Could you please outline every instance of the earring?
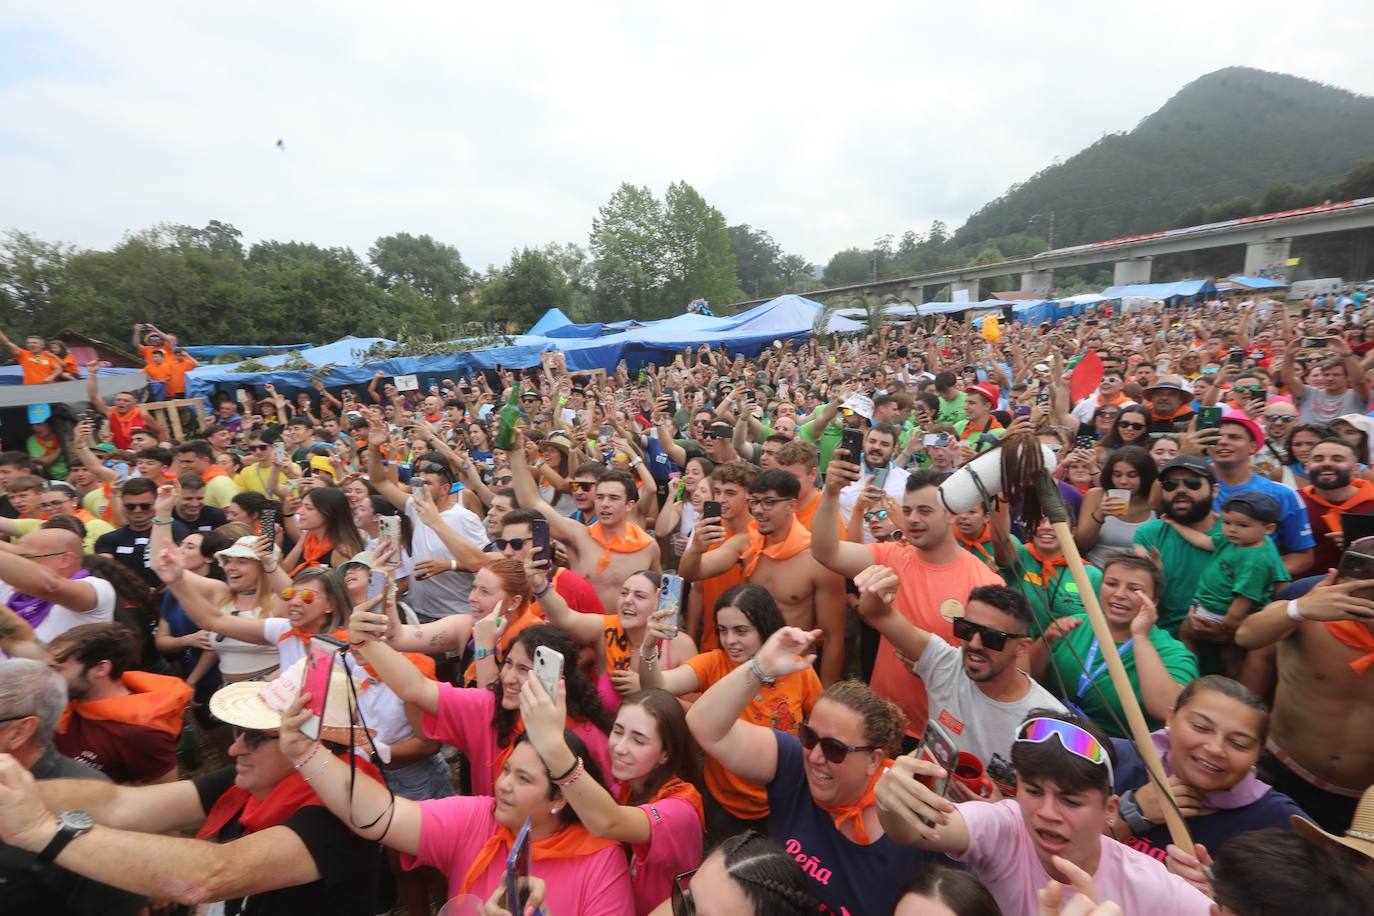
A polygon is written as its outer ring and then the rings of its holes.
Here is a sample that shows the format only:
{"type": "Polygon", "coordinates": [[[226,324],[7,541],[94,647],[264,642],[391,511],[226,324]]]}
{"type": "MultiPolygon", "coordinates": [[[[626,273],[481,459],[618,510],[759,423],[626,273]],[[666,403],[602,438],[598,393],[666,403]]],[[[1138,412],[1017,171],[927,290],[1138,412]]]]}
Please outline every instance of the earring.
{"type": "Polygon", "coordinates": [[[556,807],[551,807],[550,809],[550,813],[556,815],[559,811],[560,810],[556,807]]]}

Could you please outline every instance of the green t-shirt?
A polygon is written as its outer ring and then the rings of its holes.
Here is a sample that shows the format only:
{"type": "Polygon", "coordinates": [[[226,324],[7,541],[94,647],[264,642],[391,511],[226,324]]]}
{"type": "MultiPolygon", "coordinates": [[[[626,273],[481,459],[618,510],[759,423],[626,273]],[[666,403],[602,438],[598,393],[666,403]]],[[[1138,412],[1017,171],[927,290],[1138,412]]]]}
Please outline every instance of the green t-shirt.
{"type": "Polygon", "coordinates": [[[1239,547],[1229,541],[1218,531],[1212,535],[1217,548],[1211,555],[1211,561],[1197,581],[1196,602],[1206,610],[1224,615],[1236,595],[1251,599],[1255,606],[1252,610],[1260,609],[1271,600],[1275,584],[1291,580],[1273,543],[1268,537],[1255,547],[1239,547]]]}
{"type": "MultiPolygon", "coordinates": [[[[1039,561],[1035,559],[1024,544],[1017,542],[1016,547],[1019,563],[1018,570],[1002,567],[997,570],[1008,586],[1021,592],[1030,603],[1034,619],[1030,635],[1038,637],[1054,618],[1085,614],[1080,592],[1066,566],[1052,566],[1047,576],[1039,561]]],[[[1100,588],[1102,573],[1095,567],[1085,564],[1085,571],[1095,590],[1100,588]]]]}
{"type": "MultiPolygon", "coordinates": [[[[1111,737],[1129,738],[1130,734],[1120,701],[1100,653],[1095,651],[1096,641],[1085,615],[1079,615],[1084,621],[1053,644],[1044,686],[1057,696],[1076,706],[1111,737]],[[1085,691],[1079,692],[1085,663],[1089,663],[1091,682],[1085,691]]],[[[1156,625],[1150,632],[1150,639],[1170,676],[1177,683],[1185,685],[1198,676],[1198,661],[1181,642],[1156,625]]],[[[1135,695],[1140,698],[1139,679],[1136,671],[1134,646],[1119,654],[1135,695]]],[[[1145,717],[1151,732],[1163,726],[1163,722],[1152,717],[1146,712],[1145,717]]]]}
{"type": "MultiPolygon", "coordinates": [[[[60,456],[54,463],[48,466],[47,471],[49,477],[54,480],[64,481],[68,474],[68,467],[65,456],[60,456]]],[[[35,459],[40,458],[44,453],[44,448],[36,436],[31,436],[27,439],[26,446],[27,453],[35,459]]]]}
{"type": "MultiPolygon", "coordinates": [[[[1158,603],[1158,626],[1175,636],[1194,600],[1200,577],[1212,561],[1213,554],[1189,543],[1176,531],[1159,519],[1144,522],[1134,533],[1133,544],[1158,549],[1165,574],[1165,587],[1158,603]]],[[[1214,538],[1222,532],[1219,519],[1208,534],[1214,538]]]]}
{"type": "Polygon", "coordinates": [[[818,435],[815,429],[815,421],[809,421],[798,428],[798,436],[817,445],[818,452],[819,470],[823,474],[840,442],[842,434],[842,427],[831,421],[818,435]]]}
{"type": "Polygon", "coordinates": [[[947,400],[941,397],[935,423],[954,426],[960,423],[966,422],[965,406],[966,392],[959,391],[953,399],[947,400]]]}

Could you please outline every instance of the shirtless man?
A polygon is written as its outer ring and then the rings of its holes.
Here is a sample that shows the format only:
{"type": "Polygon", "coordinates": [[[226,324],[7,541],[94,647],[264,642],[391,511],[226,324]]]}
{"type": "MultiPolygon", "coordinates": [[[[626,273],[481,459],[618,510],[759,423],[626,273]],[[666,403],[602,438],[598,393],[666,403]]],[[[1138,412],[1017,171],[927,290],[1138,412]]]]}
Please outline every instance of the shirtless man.
{"type": "Polygon", "coordinates": [[[1293,799],[1323,828],[1338,835],[1347,830],[1364,789],[1374,783],[1374,650],[1374,602],[1369,581],[1361,580],[1338,582],[1329,576],[1304,596],[1293,601],[1276,601],[1247,617],[1235,635],[1236,644],[1252,650],[1277,643],[1278,680],[1269,735],[1260,765],[1270,783],[1293,799]]]}
{"type": "Polygon", "coordinates": [[[566,545],[569,552],[569,567],[587,579],[595,590],[606,614],[617,608],[621,588],[626,578],[639,570],[660,570],[660,552],[657,543],[642,529],[629,520],[638,500],[638,490],[634,479],[628,472],[614,469],[606,471],[597,481],[594,492],[597,520],[589,527],[560,514],[540,496],[523,448],[514,448],[508,453],[519,505],[539,512],[549,523],[551,535],[566,545]]]}
{"type": "Polygon", "coordinates": [[[799,490],[797,479],[786,471],[775,469],[761,473],[749,489],[748,504],[752,522],[744,532],[727,539],[718,524],[710,523],[698,528],[697,536],[681,560],[679,572],[684,579],[694,580],[716,576],[739,566],[747,582],[763,587],[774,597],[787,624],[809,631],[818,628],[823,631],[826,650],[822,654],[819,674],[826,687],[840,679],[844,658],[845,594],[844,579],[819,564],[810,554],[811,533],[793,518],[799,490]]]}

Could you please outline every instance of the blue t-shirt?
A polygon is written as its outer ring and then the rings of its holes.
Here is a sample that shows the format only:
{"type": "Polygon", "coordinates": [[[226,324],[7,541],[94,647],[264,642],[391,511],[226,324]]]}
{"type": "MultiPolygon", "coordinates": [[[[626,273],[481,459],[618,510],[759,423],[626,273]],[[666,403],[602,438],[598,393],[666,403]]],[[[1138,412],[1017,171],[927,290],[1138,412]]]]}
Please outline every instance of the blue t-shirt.
{"type": "MultiPolygon", "coordinates": [[[[1307,816],[1290,797],[1271,789],[1256,801],[1239,808],[1215,809],[1212,813],[1186,818],[1186,825],[1194,842],[1203,844],[1214,857],[1227,840],[1244,832],[1265,828],[1292,829],[1289,818],[1293,815],[1307,816]]],[[[1120,794],[1128,790],[1135,790],[1148,783],[1149,778],[1141,757],[1131,740],[1112,738],[1118,761],[1115,771],[1114,793],[1120,794]]],[[[1133,836],[1125,844],[1162,862],[1171,839],[1166,824],[1159,824],[1142,836],[1133,836]]]]}
{"type": "Polygon", "coordinates": [[[885,835],[866,847],[853,842],[836,828],[832,815],[812,801],[806,778],[800,740],[793,735],[774,730],[777,746],[777,772],[767,788],[770,808],[768,832],[811,878],[812,890],[822,903],[821,914],[866,914],[891,912],[908,877],[924,864],[935,862],[964,868],[941,855],[898,844],[885,835]]]}
{"type": "Polygon", "coordinates": [[[1233,487],[1218,482],[1214,505],[1218,514],[1226,499],[1234,494],[1249,491],[1265,492],[1277,500],[1282,510],[1282,517],[1272,538],[1281,554],[1305,550],[1315,547],[1309,516],[1304,505],[1295,492],[1283,485],[1253,473],[1244,484],[1233,487]]]}

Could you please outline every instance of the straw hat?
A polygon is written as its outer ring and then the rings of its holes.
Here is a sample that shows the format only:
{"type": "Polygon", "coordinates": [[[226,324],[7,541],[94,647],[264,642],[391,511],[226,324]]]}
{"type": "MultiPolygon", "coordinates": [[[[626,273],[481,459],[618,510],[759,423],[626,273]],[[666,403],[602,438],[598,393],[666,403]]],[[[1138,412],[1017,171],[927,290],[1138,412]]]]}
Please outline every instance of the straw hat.
{"type": "MultiPolygon", "coordinates": [[[[282,715],[296,699],[304,679],[305,659],[301,659],[266,684],[259,681],[245,681],[226,685],[212,695],[209,704],[211,713],[222,722],[242,728],[262,731],[280,729],[282,715]]],[[[342,745],[359,742],[368,743],[376,731],[356,724],[356,708],[353,697],[362,690],[362,685],[355,684],[356,689],[350,690],[347,674],[341,664],[335,664],[331,671],[320,739],[342,745]]]]}
{"type": "Polygon", "coordinates": [[[1357,806],[1350,826],[1342,837],[1326,832],[1311,821],[1298,815],[1290,815],[1290,822],[1295,831],[1311,839],[1332,844],[1337,844],[1360,854],[1369,859],[1374,859],[1374,785],[1365,790],[1357,806]]]}

